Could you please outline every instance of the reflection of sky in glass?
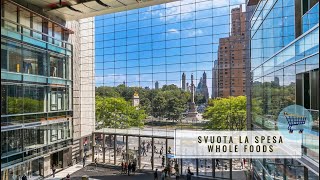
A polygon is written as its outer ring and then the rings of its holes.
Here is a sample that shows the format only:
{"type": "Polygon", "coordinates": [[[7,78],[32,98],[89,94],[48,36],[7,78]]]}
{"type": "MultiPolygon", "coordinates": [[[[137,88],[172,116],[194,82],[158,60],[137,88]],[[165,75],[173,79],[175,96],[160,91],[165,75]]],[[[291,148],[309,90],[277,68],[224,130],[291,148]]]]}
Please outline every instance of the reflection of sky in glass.
{"type": "Polygon", "coordinates": [[[154,82],[159,81],[160,86],[167,84],[175,84],[180,87],[181,76],[184,71],[187,75],[187,81],[189,81],[191,73],[195,74],[195,79],[199,80],[205,70],[207,74],[207,82],[209,89],[209,93],[211,93],[212,81],[211,83],[213,61],[217,59],[219,38],[228,37],[230,33],[230,13],[233,8],[239,7],[239,4],[245,4],[244,0],[221,1],[221,0],[200,1],[196,0],[184,0],[170,3],[99,16],[95,17],[95,36],[96,80],[97,86],[104,85],[119,85],[125,81],[134,86],[144,86],[154,87],[154,82]]]}

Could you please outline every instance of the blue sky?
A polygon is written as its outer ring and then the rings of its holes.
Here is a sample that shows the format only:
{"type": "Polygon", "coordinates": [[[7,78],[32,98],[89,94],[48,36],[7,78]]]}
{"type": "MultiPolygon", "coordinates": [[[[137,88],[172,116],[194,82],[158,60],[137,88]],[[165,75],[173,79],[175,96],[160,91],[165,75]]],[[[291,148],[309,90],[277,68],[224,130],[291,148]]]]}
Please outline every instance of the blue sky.
{"type": "Polygon", "coordinates": [[[155,81],[159,81],[160,86],[167,84],[175,84],[180,87],[181,76],[184,71],[187,75],[188,80],[192,72],[195,76],[197,83],[205,70],[207,72],[209,91],[211,94],[211,82],[213,61],[217,59],[218,39],[229,36],[230,28],[230,10],[246,2],[243,0],[228,1],[216,0],[205,1],[195,0],[184,0],[175,2],[110,14],[95,17],[95,55],[96,82],[97,86],[105,85],[112,86],[120,84],[125,80],[129,86],[148,86],[153,89],[155,81]]]}

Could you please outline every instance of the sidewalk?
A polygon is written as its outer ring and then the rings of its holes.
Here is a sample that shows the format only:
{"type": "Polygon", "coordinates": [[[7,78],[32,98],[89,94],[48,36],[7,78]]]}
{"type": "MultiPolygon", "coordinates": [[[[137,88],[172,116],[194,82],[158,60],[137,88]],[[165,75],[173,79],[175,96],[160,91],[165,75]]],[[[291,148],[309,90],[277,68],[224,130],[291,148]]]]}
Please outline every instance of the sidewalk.
{"type": "MultiPolygon", "coordinates": [[[[70,175],[79,170],[83,168],[83,164],[81,163],[77,163],[79,164],[76,164],[61,171],[55,174],[55,176],[53,179],[52,175],[49,177],[44,179],[47,180],[60,180],[64,178],[69,174],[70,175]]],[[[91,164],[92,162],[91,160],[87,160],[85,166],[85,167],[91,164]]]]}

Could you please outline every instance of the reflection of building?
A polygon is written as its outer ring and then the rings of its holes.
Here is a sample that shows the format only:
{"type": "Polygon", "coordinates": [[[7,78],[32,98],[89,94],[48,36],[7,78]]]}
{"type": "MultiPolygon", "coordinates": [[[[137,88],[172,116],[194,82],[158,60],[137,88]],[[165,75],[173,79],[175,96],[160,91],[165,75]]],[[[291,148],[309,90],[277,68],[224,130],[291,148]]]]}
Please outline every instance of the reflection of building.
{"type": "Polygon", "coordinates": [[[93,130],[95,121],[94,108],[95,87],[92,57],[87,57],[90,53],[94,58],[94,50],[92,46],[94,42],[93,29],[88,30],[89,23],[93,24],[93,19],[67,22],[57,17],[48,17],[41,8],[27,3],[27,1],[1,1],[2,10],[1,43],[1,143],[1,179],[14,179],[25,174],[31,179],[48,176],[52,173],[51,166],[55,164],[56,169],[66,168],[75,161],[80,161],[84,151],[84,146],[90,147],[90,139],[84,142],[84,138],[90,136],[93,130]],[[84,27],[80,22],[88,23],[84,27]],[[86,49],[81,50],[84,44],[86,49]],[[79,65],[86,63],[85,67],[79,65]],[[87,38],[81,38],[84,34],[87,38]],[[86,32],[81,31],[85,28],[86,32]]]}
{"type": "Polygon", "coordinates": [[[155,83],[155,89],[159,89],[159,82],[157,80],[155,83]]]}
{"type": "Polygon", "coordinates": [[[186,76],[184,72],[182,75],[182,90],[185,91],[187,90],[186,83],[186,76]]]}
{"type": "MultiPolygon", "coordinates": [[[[302,1],[298,0],[292,1],[281,0],[270,3],[270,6],[261,6],[266,1],[249,0],[248,5],[258,5],[252,16],[251,23],[251,56],[252,92],[246,98],[252,98],[248,108],[251,114],[257,114],[249,119],[248,129],[258,130],[262,129],[273,130],[277,128],[274,124],[281,110],[288,106],[298,104],[309,110],[313,115],[313,121],[319,124],[319,14],[319,1],[307,0],[302,1]],[[268,12],[261,20],[261,12],[268,12]],[[251,111],[257,109],[261,110],[259,114],[251,111]]],[[[302,133],[302,157],[298,159],[253,159],[253,169],[254,179],[319,179],[319,125],[312,128],[309,133],[302,133]]]]}
{"type": "Polygon", "coordinates": [[[218,69],[218,76],[215,77],[216,81],[213,86],[217,89],[217,97],[223,97],[245,95],[245,79],[246,75],[245,70],[246,37],[247,39],[245,22],[246,22],[245,14],[242,10],[242,7],[238,8],[233,8],[231,11],[231,35],[228,37],[219,39],[218,60],[218,65],[216,66],[218,69]]]}
{"type": "Polygon", "coordinates": [[[218,93],[217,95],[218,91],[218,62],[216,59],[214,62],[214,65],[212,69],[212,98],[214,98],[218,97],[218,93]]]}
{"type": "Polygon", "coordinates": [[[202,77],[201,77],[197,87],[196,89],[196,93],[199,94],[203,95],[206,101],[207,102],[209,98],[209,96],[207,84],[207,76],[205,72],[204,72],[202,77]]]}

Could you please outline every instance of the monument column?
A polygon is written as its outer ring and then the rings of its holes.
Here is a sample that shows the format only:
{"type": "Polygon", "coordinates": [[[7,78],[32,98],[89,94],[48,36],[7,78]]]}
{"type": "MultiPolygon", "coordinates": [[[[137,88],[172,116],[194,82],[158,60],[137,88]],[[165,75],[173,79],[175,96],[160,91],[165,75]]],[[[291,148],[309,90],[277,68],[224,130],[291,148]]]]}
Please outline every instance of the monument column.
{"type": "Polygon", "coordinates": [[[194,96],[195,88],[193,81],[193,74],[191,74],[191,83],[190,87],[191,97],[191,103],[190,101],[189,106],[188,117],[195,118],[196,118],[197,114],[196,107],[194,100],[194,96]]]}

